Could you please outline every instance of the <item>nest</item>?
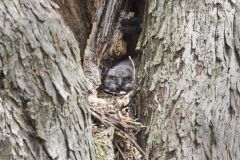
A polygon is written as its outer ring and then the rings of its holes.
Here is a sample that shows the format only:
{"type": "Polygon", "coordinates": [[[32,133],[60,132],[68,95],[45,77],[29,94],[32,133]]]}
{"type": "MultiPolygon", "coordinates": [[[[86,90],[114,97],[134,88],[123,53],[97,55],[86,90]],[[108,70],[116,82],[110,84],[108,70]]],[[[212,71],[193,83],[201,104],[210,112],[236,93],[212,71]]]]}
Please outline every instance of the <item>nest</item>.
{"type": "Polygon", "coordinates": [[[132,91],[125,95],[113,96],[102,92],[97,96],[92,96],[94,95],[89,96],[88,101],[91,107],[91,112],[93,116],[94,126],[93,133],[95,142],[97,159],[99,160],[103,159],[104,160],[110,159],[123,160],[137,160],[141,159],[145,157],[145,153],[137,143],[136,140],[136,136],[139,132],[144,126],[136,120],[135,112],[132,108],[131,104],[131,100],[133,96],[133,91],[132,91]]]}

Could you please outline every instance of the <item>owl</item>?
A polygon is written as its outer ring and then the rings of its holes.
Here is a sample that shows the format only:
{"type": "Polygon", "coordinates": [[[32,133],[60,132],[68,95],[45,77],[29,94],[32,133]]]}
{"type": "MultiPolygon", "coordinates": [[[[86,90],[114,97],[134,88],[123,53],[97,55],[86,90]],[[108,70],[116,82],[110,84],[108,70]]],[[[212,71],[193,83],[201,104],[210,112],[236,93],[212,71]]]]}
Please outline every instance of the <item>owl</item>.
{"type": "Polygon", "coordinates": [[[105,91],[109,93],[116,94],[118,94],[128,92],[132,90],[133,88],[133,69],[132,64],[129,60],[125,60],[118,63],[114,66],[108,70],[108,71],[103,82],[103,86],[105,91]]]}

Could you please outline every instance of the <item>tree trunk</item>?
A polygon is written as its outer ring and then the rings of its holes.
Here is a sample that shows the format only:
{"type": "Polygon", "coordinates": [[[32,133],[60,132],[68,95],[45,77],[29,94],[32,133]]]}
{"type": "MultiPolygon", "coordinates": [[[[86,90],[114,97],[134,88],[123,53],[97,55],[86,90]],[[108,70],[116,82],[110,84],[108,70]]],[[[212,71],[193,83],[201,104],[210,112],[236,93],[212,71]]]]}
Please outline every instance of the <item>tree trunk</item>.
{"type": "Polygon", "coordinates": [[[62,160],[71,159],[95,159],[95,152],[93,146],[93,142],[90,115],[85,98],[89,83],[87,82],[82,69],[79,46],[73,34],[65,24],[58,12],[56,13],[57,5],[49,1],[45,0],[36,1],[32,0],[23,1],[11,0],[2,0],[0,3],[0,85],[0,152],[0,160],[18,159],[35,159],[39,160],[56,159],[62,160]]]}
{"type": "MultiPolygon", "coordinates": [[[[54,3],[47,0],[33,1],[1,0],[0,5],[0,155],[0,160],[19,159],[57,159],[61,160],[72,159],[113,159],[113,140],[114,128],[110,127],[102,130],[93,137],[91,117],[89,108],[103,107],[107,108],[113,105],[110,100],[98,97],[98,89],[101,84],[101,70],[108,65],[107,61],[121,60],[121,56],[136,55],[131,52],[137,36],[132,39],[121,35],[121,20],[129,17],[128,12],[138,13],[138,19],[142,16],[144,1],[100,0],[93,1],[75,0],[54,0],[60,7],[54,3]],[[116,55],[116,42],[123,42],[120,55],[116,55]],[[58,12],[62,14],[62,19],[58,12]]],[[[229,159],[236,160],[240,159],[240,135],[237,129],[240,127],[239,115],[240,97],[240,74],[239,70],[240,54],[240,4],[234,0],[218,1],[203,0],[197,1],[152,0],[146,2],[144,19],[137,49],[142,52],[139,56],[142,61],[137,66],[136,84],[138,117],[147,128],[139,135],[138,140],[142,147],[146,152],[146,159],[167,159],[171,160],[184,159],[211,159],[222,160],[229,159]]],[[[122,102],[121,96],[116,98],[122,102]]]]}
{"type": "Polygon", "coordinates": [[[71,29],[73,31],[74,35],[77,40],[79,44],[80,49],[81,59],[83,61],[84,52],[87,42],[87,40],[91,31],[92,24],[92,17],[96,9],[95,7],[94,9],[94,4],[93,0],[87,0],[89,1],[83,0],[52,0],[59,5],[58,11],[59,11],[64,19],[64,20],[71,29]]]}
{"type": "Polygon", "coordinates": [[[143,50],[141,65],[138,72],[139,76],[138,80],[138,86],[143,86],[138,96],[138,107],[142,121],[149,127],[140,135],[140,140],[145,149],[149,159],[176,160],[185,159],[199,159],[197,160],[209,159],[224,160],[229,159],[236,160],[240,159],[240,135],[238,129],[240,126],[239,116],[240,96],[240,74],[239,70],[240,40],[240,34],[239,3],[233,0],[219,1],[192,1],[157,0],[153,1],[148,1],[146,13],[143,26],[142,38],[137,46],[143,50]]]}

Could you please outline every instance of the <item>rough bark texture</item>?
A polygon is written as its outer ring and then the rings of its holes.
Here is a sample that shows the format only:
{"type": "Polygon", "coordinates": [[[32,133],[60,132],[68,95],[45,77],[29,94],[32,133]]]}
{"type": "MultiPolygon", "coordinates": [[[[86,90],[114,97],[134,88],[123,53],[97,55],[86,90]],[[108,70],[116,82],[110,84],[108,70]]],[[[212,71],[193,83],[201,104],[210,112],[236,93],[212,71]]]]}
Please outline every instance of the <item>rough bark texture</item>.
{"type": "Polygon", "coordinates": [[[74,36],[54,8],[58,7],[53,3],[46,0],[27,0],[23,1],[13,0],[4,0],[0,2],[0,98],[0,159],[3,160],[15,159],[19,160],[24,159],[35,159],[39,160],[56,159],[62,160],[71,159],[95,159],[90,121],[90,117],[85,97],[85,92],[88,86],[81,66],[80,50],[74,36]]]}
{"type": "Polygon", "coordinates": [[[94,8],[94,4],[93,0],[52,0],[55,2],[59,5],[58,11],[60,12],[64,19],[64,20],[71,29],[73,32],[75,37],[78,41],[79,42],[81,57],[83,61],[84,52],[91,29],[92,23],[92,15],[95,12],[96,8],[94,8]]]}
{"type": "MultiPolygon", "coordinates": [[[[1,0],[0,5],[0,159],[6,160],[13,159],[57,159],[61,160],[72,159],[114,159],[112,141],[113,129],[109,128],[100,133],[95,135],[95,145],[92,136],[91,123],[86,96],[97,98],[97,89],[101,82],[99,67],[104,56],[109,53],[116,26],[116,18],[128,2],[113,0],[80,1],[74,0],[69,1],[55,0],[62,8],[58,8],[55,4],[46,0],[11,0],[1,0]],[[71,28],[79,42],[77,43],[74,36],[57,12],[57,9],[63,14],[66,22],[71,28]],[[81,59],[84,55],[84,71],[91,82],[87,82],[82,70],[81,59]],[[93,26],[90,32],[90,18],[93,26]],[[96,147],[97,156],[95,155],[94,144],[96,147]],[[68,20],[73,17],[75,21],[68,20]],[[88,95],[86,91],[92,91],[88,95]]],[[[240,135],[238,129],[240,125],[239,115],[240,97],[240,74],[239,70],[240,58],[240,3],[234,0],[217,1],[207,0],[188,0],[184,1],[174,0],[152,0],[147,2],[142,34],[137,47],[143,51],[141,63],[138,72],[137,81],[140,91],[137,96],[139,115],[147,128],[138,139],[145,149],[149,159],[168,159],[172,160],[183,159],[207,159],[224,160],[229,159],[236,160],[240,159],[240,135]]]]}
{"type": "Polygon", "coordinates": [[[145,146],[149,159],[162,159],[181,160],[194,159],[202,160],[206,159],[217,160],[224,160],[229,159],[236,160],[240,159],[240,136],[239,132],[240,122],[239,118],[240,96],[240,81],[239,62],[240,45],[239,41],[240,35],[239,11],[240,3],[234,0],[216,1],[209,0],[191,1],[167,0],[153,0],[147,3],[147,12],[144,21],[143,37],[139,43],[139,47],[143,49],[142,62],[142,66],[139,70],[141,84],[145,89],[138,96],[142,117],[148,127],[141,137],[143,142],[146,140],[145,146]]]}

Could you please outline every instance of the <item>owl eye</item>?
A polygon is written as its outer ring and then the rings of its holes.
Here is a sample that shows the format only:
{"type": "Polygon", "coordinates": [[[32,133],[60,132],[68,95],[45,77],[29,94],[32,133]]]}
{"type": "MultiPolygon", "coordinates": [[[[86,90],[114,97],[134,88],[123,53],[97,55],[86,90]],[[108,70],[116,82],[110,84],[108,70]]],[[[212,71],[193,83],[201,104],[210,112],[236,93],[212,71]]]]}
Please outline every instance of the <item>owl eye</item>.
{"type": "Polygon", "coordinates": [[[115,76],[110,76],[110,79],[115,80],[118,78],[115,76]]]}
{"type": "Polygon", "coordinates": [[[124,77],[124,81],[126,81],[130,80],[130,76],[126,76],[128,77],[124,77]]]}

